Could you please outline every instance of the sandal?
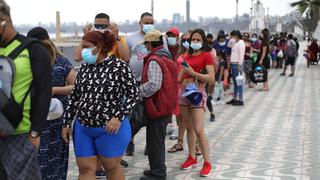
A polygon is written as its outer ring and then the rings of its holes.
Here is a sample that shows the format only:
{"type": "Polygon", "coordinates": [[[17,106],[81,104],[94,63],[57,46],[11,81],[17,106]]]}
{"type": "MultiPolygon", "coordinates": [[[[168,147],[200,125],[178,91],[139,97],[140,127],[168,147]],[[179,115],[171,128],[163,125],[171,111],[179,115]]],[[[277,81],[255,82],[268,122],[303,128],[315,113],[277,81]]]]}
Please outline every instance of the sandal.
{"type": "Polygon", "coordinates": [[[199,145],[196,146],[196,150],[195,154],[198,156],[202,155],[201,149],[200,149],[199,145]]]}
{"type": "Polygon", "coordinates": [[[174,153],[179,151],[183,151],[184,149],[183,150],[183,145],[180,143],[178,143],[176,144],[168,150],[168,153],[174,153]]]}

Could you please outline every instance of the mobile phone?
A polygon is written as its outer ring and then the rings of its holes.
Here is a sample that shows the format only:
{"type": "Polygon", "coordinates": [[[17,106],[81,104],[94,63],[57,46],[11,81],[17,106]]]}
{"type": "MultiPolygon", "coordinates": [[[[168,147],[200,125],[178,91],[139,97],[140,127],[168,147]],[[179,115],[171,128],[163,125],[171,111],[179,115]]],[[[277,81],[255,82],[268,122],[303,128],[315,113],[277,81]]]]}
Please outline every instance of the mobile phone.
{"type": "Polygon", "coordinates": [[[180,63],[182,64],[181,65],[185,67],[189,67],[188,63],[184,61],[180,63]]]}

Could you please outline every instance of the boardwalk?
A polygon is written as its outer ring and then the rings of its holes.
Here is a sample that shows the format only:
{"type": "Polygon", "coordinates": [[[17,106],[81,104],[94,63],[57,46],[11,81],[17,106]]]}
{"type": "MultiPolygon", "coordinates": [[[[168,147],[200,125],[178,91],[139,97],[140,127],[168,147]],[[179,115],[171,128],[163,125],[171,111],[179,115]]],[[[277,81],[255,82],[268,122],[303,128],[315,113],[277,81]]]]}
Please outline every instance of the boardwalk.
{"type": "MultiPolygon", "coordinates": [[[[320,82],[320,66],[312,66],[307,70],[305,59],[300,57],[298,63],[296,76],[292,78],[279,76],[280,70],[272,70],[270,73],[270,86],[271,90],[268,92],[260,92],[256,89],[245,89],[245,107],[215,106],[217,121],[213,123],[206,120],[206,131],[209,137],[210,146],[213,169],[211,177],[206,179],[269,179],[275,180],[280,179],[291,180],[316,180],[320,179],[320,82]]],[[[126,179],[133,180],[137,180],[142,175],[142,171],[148,168],[148,164],[147,157],[143,156],[143,152],[145,144],[145,128],[136,136],[136,152],[134,157],[124,157],[129,163],[130,167],[125,169],[126,175],[126,179]]],[[[199,174],[201,166],[188,171],[180,171],[179,166],[187,155],[187,147],[185,144],[185,151],[166,155],[167,161],[168,180],[185,180],[200,179],[199,174]]],[[[70,159],[69,180],[77,179],[77,169],[73,155],[73,148],[70,152],[71,160],[70,159]]],[[[166,142],[167,148],[171,147],[175,143],[168,138],[166,142]]],[[[199,164],[202,165],[202,157],[199,164]]]]}

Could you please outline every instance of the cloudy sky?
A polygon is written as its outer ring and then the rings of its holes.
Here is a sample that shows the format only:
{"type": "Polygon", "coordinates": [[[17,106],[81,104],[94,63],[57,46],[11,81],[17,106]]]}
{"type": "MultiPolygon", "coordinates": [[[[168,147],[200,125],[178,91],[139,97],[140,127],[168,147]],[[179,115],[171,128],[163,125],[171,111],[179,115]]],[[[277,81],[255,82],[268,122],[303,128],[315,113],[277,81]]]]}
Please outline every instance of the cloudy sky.
{"type": "MultiPolygon", "coordinates": [[[[15,25],[16,24],[34,24],[55,22],[55,11],[61,11],[61,22],[73,22],[82,23],[92,22],[96,13],[104,12],[110,15],[112,20],[118,22],[123,22],[126,20],[138,20],[142,12],[150,11],[151,7],[151,0],[6,0],[11,8],[11,14],[15,25]]],[[[212,17],[229,18],[235,16],[236,0],[191,0],[191,18],[197,20],[199,16],[206,17],[212,17]]],[[[180,13],[185,16],[185,4],[186,0],[154,0],[155,4],[154,15],[156,20],[172,19],[172,13],[180,13]]],[[[270,15],[283,15],[293,10],[289,5],[290,2],[297,1],[295,0],[261,0],[264,5],[270,8],[270,15]]],[[[239,0],[239,14],[248,13],[250,12],[251,4],[251,0],[239,0]]]]}

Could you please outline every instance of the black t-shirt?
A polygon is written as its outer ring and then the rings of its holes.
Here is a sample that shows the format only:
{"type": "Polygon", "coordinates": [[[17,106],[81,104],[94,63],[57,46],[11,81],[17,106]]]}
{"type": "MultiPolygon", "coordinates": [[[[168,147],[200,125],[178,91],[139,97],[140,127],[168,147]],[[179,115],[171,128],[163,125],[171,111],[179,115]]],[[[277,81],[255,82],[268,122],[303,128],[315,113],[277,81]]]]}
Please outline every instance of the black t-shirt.
{"type": "Polygon", "coordinates": [[[261,44],[260,51],[258,55],[258,59],[257,60],[255,66],[258,66],[261,58],[262,56],[264,46],[265,47],[267,47],[266,55],[265,56],[262,63],[263,66],[268,69],[270,68],[270,56],[269,58],[270,50],[270,46],[268,42],[264,41],[262,41],[261,44]]]}

